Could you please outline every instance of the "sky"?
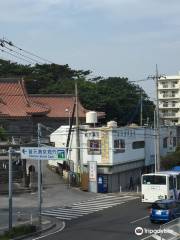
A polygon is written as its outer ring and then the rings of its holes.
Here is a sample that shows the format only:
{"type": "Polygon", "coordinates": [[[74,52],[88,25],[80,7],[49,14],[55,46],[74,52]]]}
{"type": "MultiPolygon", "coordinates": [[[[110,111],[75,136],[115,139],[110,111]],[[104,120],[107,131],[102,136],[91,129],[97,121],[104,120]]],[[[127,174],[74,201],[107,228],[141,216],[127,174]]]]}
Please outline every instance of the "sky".
{"type": "MultiPolygon", "coordinates": [[[[0,38],[4,37],[20,47],[30,51],[59,64],[68,64],[71,68],[76,69],[91,70],[95,76],[106,76],[127,77],[132,81],[144,79],[155,73],[155,65],[158,64],[159,74],[176,75],[180,69],[180,0],[169,0],[0,0],[0,38]]],[[[153,100],[155,95],[154,82],[151,80],[139,83],[153,100]]],[[[0,56],[6,59],[15,60],[7,55],[0,52],[0,56]]]]}

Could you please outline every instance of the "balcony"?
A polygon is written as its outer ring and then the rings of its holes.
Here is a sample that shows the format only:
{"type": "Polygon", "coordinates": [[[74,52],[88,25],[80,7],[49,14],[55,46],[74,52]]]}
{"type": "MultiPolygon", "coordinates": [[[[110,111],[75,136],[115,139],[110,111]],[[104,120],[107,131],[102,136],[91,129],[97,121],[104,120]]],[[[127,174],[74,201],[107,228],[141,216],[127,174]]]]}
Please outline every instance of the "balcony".
{"type": "Polygon", "coordinates": [[[179,98],[179,94],[177,93],[170,93],[166,92],[164,93],[159,93],[158,96],[159,99],[178,99],[179,98]]]}
{"type": "Polygon", "coordinates": [[[179,118],[179,114],[176,112],[167,112],[165,113],[161,113],[161,118],[172,119],[179,118]]]}
{"type": "Polygon", "coordinates": [[[173,89],[171,90],[175,89],[179,89],[179,85],[177,84],[163,84],[165,85],[159,84],[158,87],[159,90],[168,90],[173,89]]]}
{"type": "Polygon", "coordinates": [[[179,109],[180,108],[180,104],[178,103],[167,102],[169,103],[164,102],[166,103],[160,103],[159,106],[160,109],[179,109]]]}

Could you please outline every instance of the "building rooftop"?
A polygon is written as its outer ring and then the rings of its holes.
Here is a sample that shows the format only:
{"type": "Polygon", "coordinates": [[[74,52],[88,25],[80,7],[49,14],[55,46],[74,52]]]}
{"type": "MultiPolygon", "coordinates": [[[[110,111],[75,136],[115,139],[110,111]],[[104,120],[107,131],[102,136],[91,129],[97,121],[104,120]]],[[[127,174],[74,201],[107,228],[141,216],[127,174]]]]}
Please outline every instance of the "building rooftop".
{"type": "MultiPolygon", "coordinates": [[[[58,94],[54,95],[48,94],[38,95],[28,95],[26,89],[25,84],[23,80],[18,78],[0,78],[0,117],[9,117],[13,118],[20,117],[28,117],[36,115],[58,118],[68,118],[68,113],[64,110],[68,109],[72,112],[75,100],[74,95],[60,95],[58,94]]],[[[79,117],[84,119],[85,113],[89,110],[85,109],[79,102],[79,117]]],[[[100,117],[104,117],[104,113],[99,112],[98,115],[100,117]]]]}

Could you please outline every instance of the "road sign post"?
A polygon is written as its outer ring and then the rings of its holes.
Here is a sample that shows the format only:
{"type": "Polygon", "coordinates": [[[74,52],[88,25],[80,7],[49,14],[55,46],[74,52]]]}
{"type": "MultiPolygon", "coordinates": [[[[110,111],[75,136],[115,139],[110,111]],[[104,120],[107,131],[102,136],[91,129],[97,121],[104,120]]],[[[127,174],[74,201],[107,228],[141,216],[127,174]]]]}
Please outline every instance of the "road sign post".
{"type": "MultiPolygon", "coordinates": [[[[45,160],[49,160],[62,161],[66,160],[66,149],[64,148],[46,147],[42,147],[38,146],[40,147],[21,147],[20,149],[21,159],[25,159],[36,160],[38,161],[38,200],[39,218],[39,224],[41,228],[41,218],[42,200],[42,168],[41,161],[45,160]]],[[[40,143],[38,140],[38,145],[40,145],[40,143]]]]}

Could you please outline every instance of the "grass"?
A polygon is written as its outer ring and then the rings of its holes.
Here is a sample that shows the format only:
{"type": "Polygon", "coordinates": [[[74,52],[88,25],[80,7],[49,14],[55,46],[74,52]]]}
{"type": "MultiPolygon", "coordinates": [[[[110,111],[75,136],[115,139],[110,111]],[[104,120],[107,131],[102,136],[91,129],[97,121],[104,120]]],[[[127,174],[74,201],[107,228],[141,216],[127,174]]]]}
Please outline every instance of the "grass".
{"type": "Polygon", "coordinates": [[[7,231],[2,235],[0,235],[0,240],[8,240],[13,238],[18,237],[25,235],[29,233],[32,233],[36,231],[36,226],[34,225],[20,225],[22,226],[13,227],[11,231],[7,231]]]}

